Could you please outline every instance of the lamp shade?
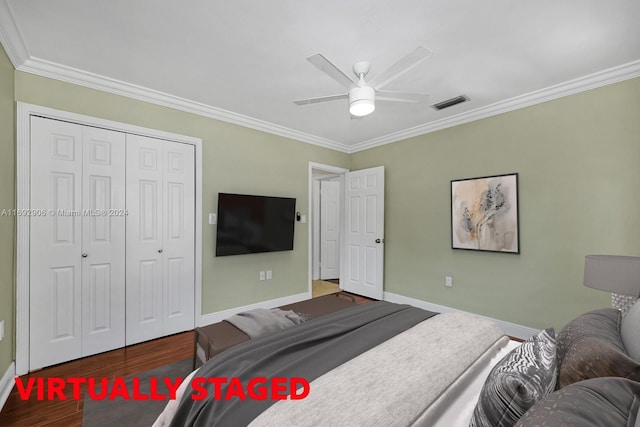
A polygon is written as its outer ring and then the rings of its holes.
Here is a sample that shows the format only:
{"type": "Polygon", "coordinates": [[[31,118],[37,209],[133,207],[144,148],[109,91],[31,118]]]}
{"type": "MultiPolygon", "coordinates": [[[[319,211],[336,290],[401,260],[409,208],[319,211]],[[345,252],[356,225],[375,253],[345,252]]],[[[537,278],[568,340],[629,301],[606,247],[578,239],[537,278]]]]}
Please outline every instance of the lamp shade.
{"type": "Polygon", "coordinates": [[[609,292],[636,297],[640,297],[640,257],[601,255],[588,255],[585,257],[584,278],[584,285],[588,287],[609,292]]]}

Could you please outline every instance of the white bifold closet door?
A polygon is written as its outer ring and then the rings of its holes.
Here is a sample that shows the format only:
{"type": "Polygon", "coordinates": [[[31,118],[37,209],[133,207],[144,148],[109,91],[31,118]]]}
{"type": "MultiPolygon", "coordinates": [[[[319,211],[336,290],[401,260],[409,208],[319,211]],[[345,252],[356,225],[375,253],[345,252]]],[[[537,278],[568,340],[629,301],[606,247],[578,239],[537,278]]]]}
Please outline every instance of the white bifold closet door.
{"type": "Polygon", "coordinates": [[[127,238],[126,339],[127,345],[194,328],[194,288],[195,154],[193,145],[184,144],[135,135],[127,135],[127,238]]]}
{"type": "Polygon", "coordinates": [[[125,134],[117,132],[48,119],[33,117],[31,121],[31,211],[23,213],[30,217],[30,370],[121,347],[125,341],[125,217],[113,213],[124,212],[125,205],[125,134]]]}

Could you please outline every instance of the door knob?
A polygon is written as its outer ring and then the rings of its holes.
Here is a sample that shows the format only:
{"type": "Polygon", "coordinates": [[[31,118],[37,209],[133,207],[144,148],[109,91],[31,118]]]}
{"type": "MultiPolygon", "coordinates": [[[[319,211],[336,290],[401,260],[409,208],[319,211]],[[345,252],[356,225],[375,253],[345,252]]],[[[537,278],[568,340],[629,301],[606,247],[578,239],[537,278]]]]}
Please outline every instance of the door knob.
{"type": "Polygon", "coordinates": [[[88,257],[88,253],[82,253],[81,257],[82,256],[84,258],[88,257]]]}
{"type": "Polygon", "coordinates": [[[379,243],[378,244],[382,242],[383,241],[379,238],[375,240],[375,243],[379,243]]]}
{"type": "Polygon", "coordinates": [[[159,249],[158,252],[158,253],[162,253],[163,251],[163,249],[159,249]]]}

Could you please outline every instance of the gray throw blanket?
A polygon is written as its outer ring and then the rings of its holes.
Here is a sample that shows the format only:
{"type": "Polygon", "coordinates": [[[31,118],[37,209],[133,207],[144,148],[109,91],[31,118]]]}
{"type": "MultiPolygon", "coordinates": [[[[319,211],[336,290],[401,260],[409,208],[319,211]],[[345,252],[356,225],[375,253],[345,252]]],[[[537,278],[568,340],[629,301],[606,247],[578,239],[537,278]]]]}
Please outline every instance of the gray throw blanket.
{"type": "Polygon", "coordinates": [[[296,313],[292,310],[285,311],[280,309],[265,309],[260,308],[236,314],[225,320],[232,324],[252,338],[254,338],[272,332],[287,328],[291,326],[305,322],[308,318],[306,316],[296,313]]]}
{"type": "MultiPolygon", "coordinates": [[[[305,322],[294,328],[289,328],[256,338],[233,347],[206,362],[197,373],[197,377],[212,378],[238,378],[246,389],[249,380],[261,377],[303,378],[310,382],[336,367],[436,314],[411,306],[378,301],[349,308],[305,322]]],[[[268,407],[274,404],[275,400],[258,400],[246,399],[217,400],[210,398],[195,401],[191,396],[195,391],[189,385],[171,422],[171,426],[245,426],[268,407]]],[[[215,395],[213,384],[208,384],[209,396],[215,395]]],[[[222,394],[227,388],[223,384],[222,394]]]]}

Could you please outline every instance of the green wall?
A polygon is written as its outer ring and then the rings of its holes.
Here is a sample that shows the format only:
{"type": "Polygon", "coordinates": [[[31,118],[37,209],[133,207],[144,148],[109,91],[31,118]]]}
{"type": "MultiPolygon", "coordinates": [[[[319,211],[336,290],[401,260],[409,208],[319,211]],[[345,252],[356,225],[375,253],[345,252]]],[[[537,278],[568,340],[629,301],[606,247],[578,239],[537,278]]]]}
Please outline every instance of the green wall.
{"type": "Polygon", "coordinates": [[[215,258],[215,226],[208,225],[208,213],[217,211],[217,192],[232,192],[297,197],[297,210],[308,214],[308,161],[344,167],[348,167],[349,158],[347,154],[195,115],[22,72],[15,72],[15,100],[96,117],[197,137],[203,139],[203,256],[202,279],[203,283],[202,310],[203,314],[308,291],[308,224],[296,223],[294,251],[215,258]],[[259,270],[273,270],[273,281],[259,281],[259,270]]]}
{"type": "Polygon", "coordinates": [[[609,305],[609,295],[582,286],[584,255],[596,253],[640,256],[640,229],[637,224],[640,208],[640,79],[634,79],[467,124],[356,153],[351,156],[351,170],[380,165],[386,165],[385,290],[391,292],[535,328],[560,327],[578,313],[609,305]],[[450,180],[507,173],[519,172],[521,255],[452,250],[450,234],[450,180]],[[453,288],[444,288],[445,275],[453,275],[453,288]]]}
{"type": "MultiPolygon", "coordinates": [[[[0,154],[0,211],[15,208],[15,155],[14,132],[15,127],[14,90],[14,69],[3,48],[0,45],[0,154]]],[[[0,216],[0,321],[5,320],[5,337],[0,343],[0,377],[2,377],[14,358],[14,281],[14,240],[15,218],[11,216],[0,216]]]]}

